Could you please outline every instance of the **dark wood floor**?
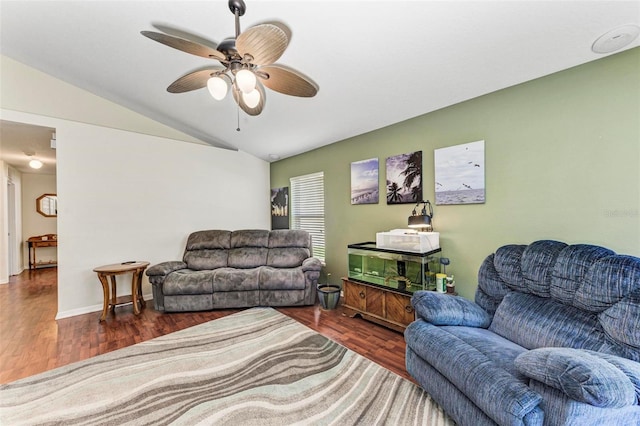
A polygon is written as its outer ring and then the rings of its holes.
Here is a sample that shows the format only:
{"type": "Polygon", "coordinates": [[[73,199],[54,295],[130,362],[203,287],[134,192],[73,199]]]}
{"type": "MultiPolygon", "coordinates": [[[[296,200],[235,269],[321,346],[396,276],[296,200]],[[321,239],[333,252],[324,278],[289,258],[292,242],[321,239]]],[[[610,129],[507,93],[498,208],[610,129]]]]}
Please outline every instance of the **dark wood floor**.
{"type": "MultiPolygon", "coordinates": [[[[138,317],[133,314],[131,305],[116,308],[116,316],[109,315],[105,322],[98,322],[99,312],[75,316],[56,321],[57,305],[57,268],[47,268],[28,272],[12,277],[7,285],[0,285],[0,383],[7,383],[64,365],[118,349],[159,336],[231,314],[239,310],[222,310],[209,312],[164,314],[154,310],[151,301],[138,317]]],[[[406,378],[410,378],[405,369],[405,344],[403,335],[359,318],[350,318],[343,315],[341,308],[329,311],[321,310],[318,305],[310,307],[277,308],[278,310],[322,334],[406,378]]]]}

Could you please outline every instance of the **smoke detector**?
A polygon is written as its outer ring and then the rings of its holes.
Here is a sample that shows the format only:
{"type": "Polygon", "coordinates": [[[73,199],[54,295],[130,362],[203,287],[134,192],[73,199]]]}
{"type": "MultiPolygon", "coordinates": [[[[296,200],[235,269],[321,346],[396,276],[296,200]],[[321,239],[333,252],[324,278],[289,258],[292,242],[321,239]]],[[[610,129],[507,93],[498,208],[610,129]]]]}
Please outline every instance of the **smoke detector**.
{"type": "Polygon", "coordinates": [[[611,30],[599,37],[592,45],[592,51],[595,53],[602,54],[611,53],[623,48],[633,42],[640,34],[640,27],[633,24],[627,24],[611,30]]]}

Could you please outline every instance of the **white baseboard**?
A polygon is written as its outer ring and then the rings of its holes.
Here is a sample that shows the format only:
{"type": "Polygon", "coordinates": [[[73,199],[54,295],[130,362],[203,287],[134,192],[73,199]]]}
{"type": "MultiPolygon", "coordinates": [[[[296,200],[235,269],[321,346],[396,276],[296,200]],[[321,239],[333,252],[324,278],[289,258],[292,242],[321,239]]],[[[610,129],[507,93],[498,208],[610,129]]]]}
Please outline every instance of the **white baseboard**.
{"type": "MultiPolygon", "coordinates": [[[[59,311],[54,319],[57,320],[61,319],[95,312],[101,312],[103,309],[103,304],[99,304],[97,305],[93,305],[75,309],[66,311],[59,311]]],[[[152,293],[143,295],[145,302],[153,301],[152,293]]]]}

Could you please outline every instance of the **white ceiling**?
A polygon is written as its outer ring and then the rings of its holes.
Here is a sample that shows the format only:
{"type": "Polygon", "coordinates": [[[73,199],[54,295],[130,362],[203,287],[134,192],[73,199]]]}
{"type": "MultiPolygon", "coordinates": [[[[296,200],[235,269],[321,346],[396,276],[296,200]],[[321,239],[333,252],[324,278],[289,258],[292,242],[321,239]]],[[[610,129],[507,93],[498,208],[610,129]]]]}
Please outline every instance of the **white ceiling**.
{"type": "MultiPolygon", "coordinates": [[[[285,158],[489,93],[603,57],[590,51],[593,41],[605,32],[625,24],[640,24],[640,2],[636,1],[329,1],[298,0],[294,1],[246,0],[247,12],[240,20],[242,29],[266,21],[281,21],[294,33],[287,50],[279,61],[310,76],[321,87],[315,98],[296,98],[268,90],[265,109],[260,116],[250,117],[240,112],[240,132],[236,131],[237,109],[230,96],[218,103],[204,89],[177,95],[168,93],[165,88],[178,77],[216,62],[175,50],[141,36],[139,31],[164,29],[176,35],[185,33],[217,42],[234,34],[234,19],[225,0],[186,1],[0,1],[0,53],[215,145],[242,150],[271,162],[270,154],[285,158]]],[[[637,39],[625,49],[640,45],[637,39]]]]}

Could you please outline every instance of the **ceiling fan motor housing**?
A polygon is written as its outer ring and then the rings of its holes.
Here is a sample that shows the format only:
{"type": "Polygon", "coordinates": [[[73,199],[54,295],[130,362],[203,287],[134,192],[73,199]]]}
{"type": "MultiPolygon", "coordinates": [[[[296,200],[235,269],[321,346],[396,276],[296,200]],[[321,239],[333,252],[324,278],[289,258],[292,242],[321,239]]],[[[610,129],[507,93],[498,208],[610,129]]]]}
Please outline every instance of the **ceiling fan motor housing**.
{"type": "Polygon", "coordinates": [[[229,0],[228,4],[229,6],[230,11],[235,15],[235,14],[237,10],[238,16],[243,16],[246,11],[246,6],[243,0],[229,0]]]}

